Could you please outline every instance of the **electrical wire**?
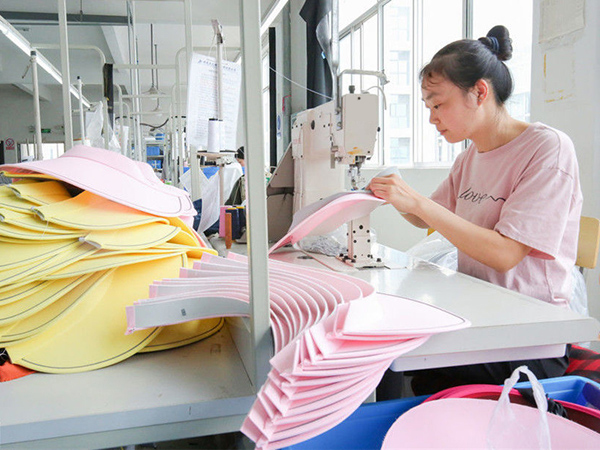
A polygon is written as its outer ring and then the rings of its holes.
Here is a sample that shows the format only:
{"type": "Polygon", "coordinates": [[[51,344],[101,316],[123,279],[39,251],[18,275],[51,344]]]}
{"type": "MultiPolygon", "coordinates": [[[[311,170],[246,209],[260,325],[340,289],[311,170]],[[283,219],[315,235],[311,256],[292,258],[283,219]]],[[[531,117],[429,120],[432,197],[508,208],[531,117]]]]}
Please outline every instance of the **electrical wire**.
{"type": "Polygon", "coordinates": [[[284,75],[280,73],[276,70],[274,68],[270,67],[270,71],[271,70],[281,77],[293,84],[305,90],[321,96],[329,100],[330,100],[334,99],[332,97],[314,90],[313,90],[294,81],[284,75]]]}

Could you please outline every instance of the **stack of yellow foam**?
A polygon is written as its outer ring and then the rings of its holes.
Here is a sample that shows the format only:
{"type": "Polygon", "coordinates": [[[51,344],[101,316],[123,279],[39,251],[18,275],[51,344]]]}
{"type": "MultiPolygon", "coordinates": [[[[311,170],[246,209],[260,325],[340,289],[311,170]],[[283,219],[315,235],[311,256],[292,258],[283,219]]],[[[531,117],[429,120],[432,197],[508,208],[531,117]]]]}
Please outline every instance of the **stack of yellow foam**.
{"type": "Polygon", "coordinates": [[[126,336],[125,306],[148,296],[148,287],[154,280],[178,276],[180,267],[187,267],[209,250],[203,247],[194,232],[178,218],[156,216],[113,202],[84,190],[73,196],[61,181],[31,178],[0,186],[0,347],[5,347],[12,362],[39,371],[55,373],[79,372],[104,367],[120,361],[139,351],[161,350],[197,341],[218,331],[222,325],[221,318],[191,322],[178,326],[151,329],[126,336]]]}

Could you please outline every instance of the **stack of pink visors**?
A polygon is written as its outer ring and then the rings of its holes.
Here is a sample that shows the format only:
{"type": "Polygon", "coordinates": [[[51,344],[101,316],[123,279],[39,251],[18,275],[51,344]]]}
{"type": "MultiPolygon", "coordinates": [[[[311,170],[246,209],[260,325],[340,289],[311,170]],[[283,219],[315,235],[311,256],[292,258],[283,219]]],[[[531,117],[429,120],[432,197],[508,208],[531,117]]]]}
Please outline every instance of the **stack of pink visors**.
{"type": "MultiPolygon", "coordinates": [[[[241,430],[256,443],[257,448],[275,449],[301,442],[328,430],[349,416],[372,392],[393,360],[423,343],[433,334],[469,327],[469,321],[436,307],[410,299],[375,292],[373,286],[364,281],[347,275],[269,260],[270,317],[275,355],[270,361],[272,368],[241,430]]],[[[162,280],[151,285],[149,299],[139,301],[127,308],[129,332],[139,329],[217,316],[249,316],[248,266],[246,257],[230,253],[226,259],[207,254],[190,269],[181,268],[181,278],[162,280]]]]}

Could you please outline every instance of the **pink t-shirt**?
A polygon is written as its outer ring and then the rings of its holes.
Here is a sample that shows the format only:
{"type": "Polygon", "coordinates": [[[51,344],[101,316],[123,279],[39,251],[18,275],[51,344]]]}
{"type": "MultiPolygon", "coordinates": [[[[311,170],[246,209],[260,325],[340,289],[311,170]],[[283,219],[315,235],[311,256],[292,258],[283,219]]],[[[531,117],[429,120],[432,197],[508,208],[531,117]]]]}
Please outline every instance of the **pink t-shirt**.
{"type": "Polygon", "coordinates": [[[477,225],[495,230],[505,236],[531,247],[531,252],[516,266],[505,273],[498,272],[458,251],[458,271],[548,302],[568,306],[572,294],[571,271],[576,259],[582,200],[579,178],[579,171],[573,143],[566,134],[540,123],[534,123],[510,143],[488,152],[479,153],[473,144],[457,157],[448,177],[431,196],[433,200],[465,219],[477,225]]]}

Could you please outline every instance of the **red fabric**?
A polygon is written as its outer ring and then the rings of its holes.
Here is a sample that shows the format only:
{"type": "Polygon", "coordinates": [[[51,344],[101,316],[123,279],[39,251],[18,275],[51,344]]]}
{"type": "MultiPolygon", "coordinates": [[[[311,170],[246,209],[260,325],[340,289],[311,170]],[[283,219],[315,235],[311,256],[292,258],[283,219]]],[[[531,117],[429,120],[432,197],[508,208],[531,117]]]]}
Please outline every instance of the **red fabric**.
{"type": "Polygon", "coordinates": [[[597,382],[600,382],[600,353],[598,353],[589,349],[575,345],[572,345],[569,355],[569,365],[566,370],[565,375],[582,376],[597,382]]]}
{"type": "Polygon", "coordinates": [[[13,364],[7,361],[4,364],[0,365],[0,382],[4,382],[23,377],[30,374],[35,373],[35,371],[26,368],[18,365],[13,364]]]}

